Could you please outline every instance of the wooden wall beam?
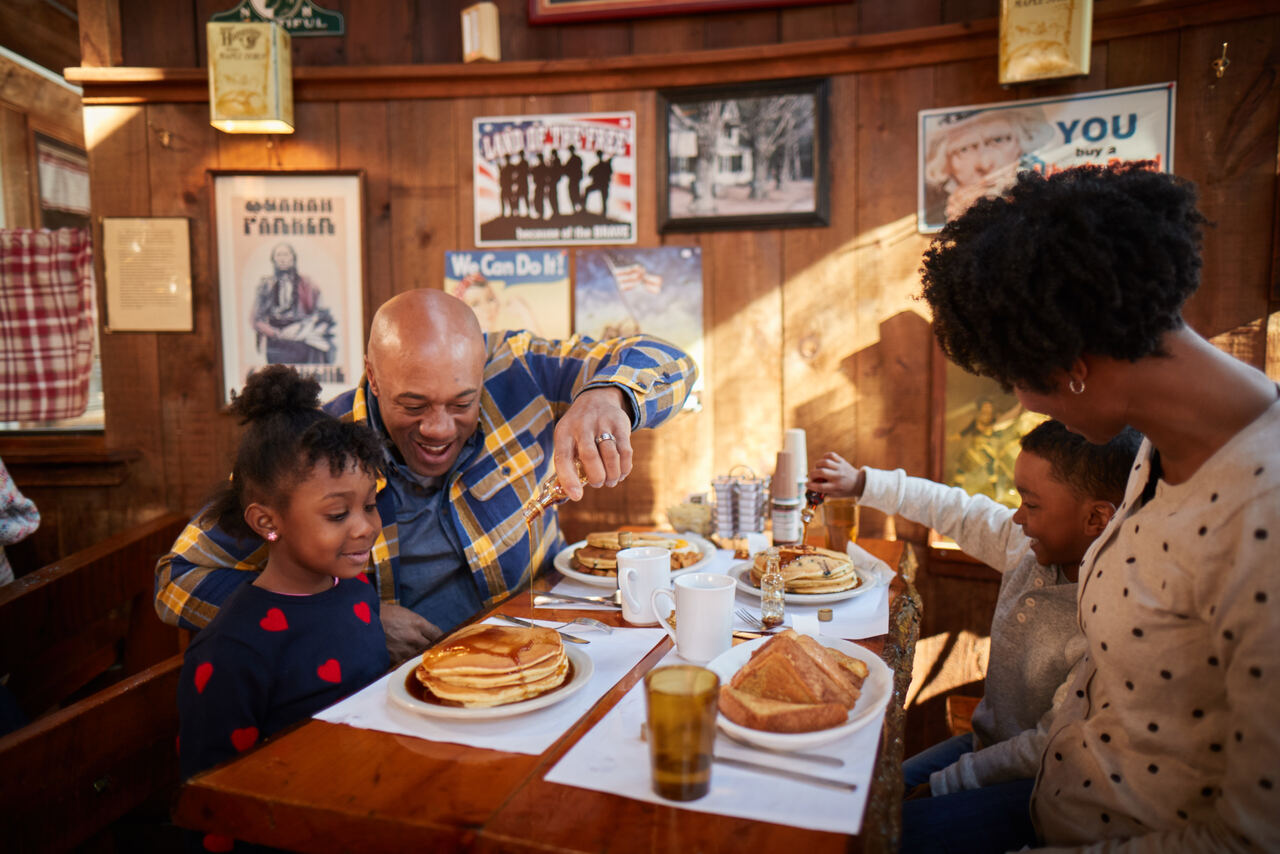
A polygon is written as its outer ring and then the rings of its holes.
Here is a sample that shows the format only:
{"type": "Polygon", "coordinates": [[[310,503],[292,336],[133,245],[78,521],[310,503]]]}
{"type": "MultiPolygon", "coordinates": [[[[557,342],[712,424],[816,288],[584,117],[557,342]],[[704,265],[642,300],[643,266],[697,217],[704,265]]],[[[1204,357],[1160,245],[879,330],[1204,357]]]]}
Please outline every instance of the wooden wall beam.
{"type": "Polygon", "coordinates": [[[80,64],[85,67],[99,67],[118,66],[122,64],[122,36],[119,0],[80,0],[77,7],[79,30],[80,64]]]}
{"type": "MultiPolygon", "coordinates": [[[[925,66],[970,59],[995,57],[997,46],[997,19],[951,23],[908,30],[801,42],[638,56],[477,64],[298,67],[293,71],[295,101],[338,101],[484,97],[614,91],[845,74],[925,66]]],[[[1094,23],[1094,42],[1266,15],[1274,10],[1274,0],[1130,0],[1099,6],[1094,23]]],[[[208,101],[208,80],[204,68],[79,68],[67,69],[66,78],[83,87],[85,105],[208,101]]]]}

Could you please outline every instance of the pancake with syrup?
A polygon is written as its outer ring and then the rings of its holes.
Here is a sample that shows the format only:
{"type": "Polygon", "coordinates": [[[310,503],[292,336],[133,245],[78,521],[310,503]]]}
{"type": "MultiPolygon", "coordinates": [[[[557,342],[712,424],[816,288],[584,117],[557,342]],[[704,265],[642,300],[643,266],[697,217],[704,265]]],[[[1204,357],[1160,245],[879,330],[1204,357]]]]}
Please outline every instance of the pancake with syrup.
{"type": "Polygon", "coordinates": [[[425,652],[415,674],[420,683],[436,697],[445,702],[466,707],[487,707],[528,700],[563,685],[569,673],[569,661],[557,631],[542,627],[527,628],[477,624],[459,630],[425,652]]]}
{"type": "Polygon", "coordinates": [[[632,547],[655,547],[667,549],[671,554],[671,570],[676,571],[693,565],[703,558],[702,552],[684,539],[659,536],[655,534],[618,531],[589,533],[584,545],[575,550],[569,561],[571,569],[582,573],[611,577],[617,574],[617,551],[632,547]]]}
{"type": "Polygon", "coordinates": [[[759,588],[767,557],[772,554],[778,554],[786,592],[800,594],[822,594],[840,592],[857,587],[861,582],[848,555],[828,549],[804,545],[773,546],[757,554],[750,571],[751,584],[759,588]]]}

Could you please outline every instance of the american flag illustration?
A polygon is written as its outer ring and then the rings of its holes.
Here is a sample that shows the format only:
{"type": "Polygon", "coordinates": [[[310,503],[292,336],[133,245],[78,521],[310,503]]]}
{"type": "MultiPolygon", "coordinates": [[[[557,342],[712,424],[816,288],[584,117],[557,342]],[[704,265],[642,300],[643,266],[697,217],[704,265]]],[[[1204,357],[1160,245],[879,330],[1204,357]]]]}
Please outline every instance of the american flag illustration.
{"type": "Polygon", "coordinates": [[[620,291],[624,292],[640,286],[651,293],[660,293],[663,281],[662,275],[648,272],[641,263],[635,263],[630,265],[612,268],[613,275],[620,291]]]}

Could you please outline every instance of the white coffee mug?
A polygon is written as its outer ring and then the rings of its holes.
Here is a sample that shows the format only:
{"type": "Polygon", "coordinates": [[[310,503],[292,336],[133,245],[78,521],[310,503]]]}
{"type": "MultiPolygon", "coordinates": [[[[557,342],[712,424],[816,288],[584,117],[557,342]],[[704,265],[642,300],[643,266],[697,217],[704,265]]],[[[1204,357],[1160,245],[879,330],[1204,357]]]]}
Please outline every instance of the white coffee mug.
{"type": "Polygon", "coordinates": [[[662,626],[675,641],[678,654],[687,661],[697,664],[705,664],[730,648],[732,644],[732,615],[736,586],[735,580],[727,575],[711,573],[695,573],[674,579],[674,591],[661,588],[654,591],[651,598],[652,607],[662,626]],[[663,597],[671,599],[676,616],[675,630],[661,616],[671,609],[658,606],[663,597]]]}
{"type": "Polygon", "coordinates": [[[654,625],[659,621],[652,607],[652,594],[656,589],[670,587],[670,550],[658,547],[634,547],[619,550],[616,555],[618,584],[621,592],[622,615],[625,621],[634,625],[654,625]]]}

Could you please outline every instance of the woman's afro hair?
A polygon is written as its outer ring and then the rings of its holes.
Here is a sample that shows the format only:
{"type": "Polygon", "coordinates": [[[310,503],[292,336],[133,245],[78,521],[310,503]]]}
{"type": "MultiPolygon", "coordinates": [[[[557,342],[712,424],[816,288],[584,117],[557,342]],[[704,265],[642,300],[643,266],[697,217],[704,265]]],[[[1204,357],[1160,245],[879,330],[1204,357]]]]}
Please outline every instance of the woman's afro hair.
{"type": "Polygon", "coordinates": [[[943,229],[926,253],[922,267],[923,297],[932,308],[935,334],[944,353],[965,371],[991,377],[1006,387],[1017,385],[1043,392],[1051,389],[1053,372],[1067,369],[1084,353],[1132,361],[1160,353],[1163,334],[1182,327],[1181,307],[1199,284],[1202,217],[1192,183],[1155,170],[1149,161],[1108,167],[1080,166],[1046,177],[1034,171],[1021,172],[1014,187],[1002,197],[982,199],[943,229]]]}

